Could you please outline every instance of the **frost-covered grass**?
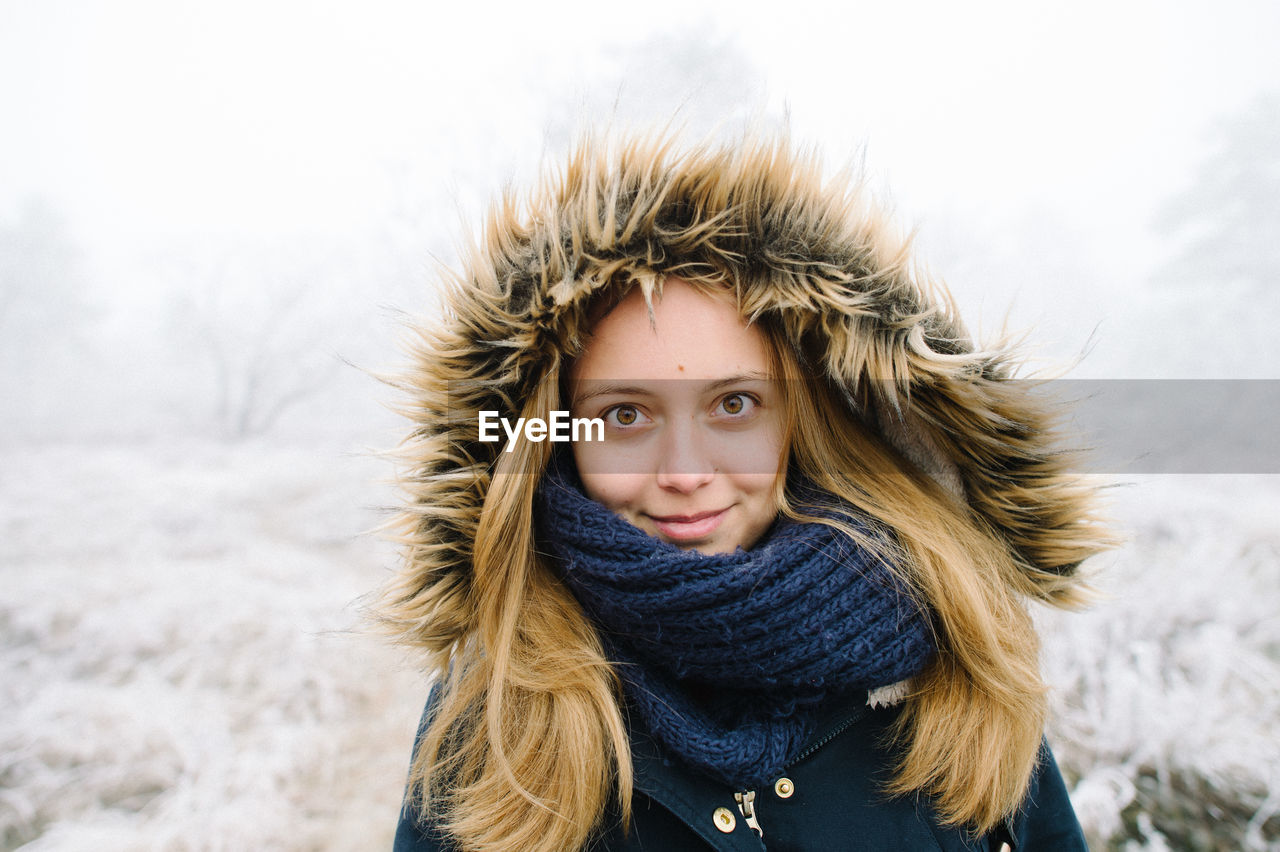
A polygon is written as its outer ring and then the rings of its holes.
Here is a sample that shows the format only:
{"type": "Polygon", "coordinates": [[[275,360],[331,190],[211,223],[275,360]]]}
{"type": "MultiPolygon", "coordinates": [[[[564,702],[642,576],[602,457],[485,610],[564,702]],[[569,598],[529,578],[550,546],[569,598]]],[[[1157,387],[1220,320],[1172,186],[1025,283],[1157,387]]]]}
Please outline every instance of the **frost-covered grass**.
{"type": "Polygon", "coordinates": [[[380,582],[391,555],[362,531],[378,519],[366,506],[379,496],[373,482],[385,465],[328,451],[205,444],[114,446],[30,446],[7,449],[0,458],[0,696],[0,849],[388,849],[423,690],[382,644],[351,632],[360,623],[355,599],[380,582]]]}
{"type": "MultiPolygon", "coordinates": [[[[360,533],[380,518],[370,507],[392,497],[376,480],[388,473],[386,464],[322,447],[156,443],[132,445],[28,445],[0,449],[0,847],[29,849],[388,849],[424,687],[392,651],[360,633],[356,599],[381,582],[394,557],[389,548],[360,533]]],[[[1097,849],[1263,849],[1280,843],[1280,478],[1148,477],[1113,491],[1114,511],[1132,541],[1097,565],[1107,598],[1086,614],[1043,613],[1046,670],[1056,689],[1051,739],[1073,787],[1073,799],[1097,849]]]]}
{"type": "Polygon", "coordinates": [[[1090,611],[1080,614],[1054,614],[1043,617],[1046,673],[1056,688],[1051,738],[1073,786],[1073,801],[1096,849],[1225,850],[1280,848],[1280,477],[1149,476],[1136,478],[1113,493],[1114,515],[1131,540],[1123,549],[1098,561],[1098,585],[1107,595],[1090,611]]]}

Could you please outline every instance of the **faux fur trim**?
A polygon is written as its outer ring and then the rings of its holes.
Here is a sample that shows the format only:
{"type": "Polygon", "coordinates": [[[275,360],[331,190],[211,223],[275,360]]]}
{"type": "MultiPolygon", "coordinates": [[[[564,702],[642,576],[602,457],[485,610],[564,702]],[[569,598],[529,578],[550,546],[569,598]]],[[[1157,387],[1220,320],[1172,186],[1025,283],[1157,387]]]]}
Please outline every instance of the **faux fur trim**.
{"type": "Polygon", "coordinates": [[[523,201],[509,194],[492,206],[482,236],[446,283],[446,305],[440,318],[420,328],[405,386],[415,432],[403,447],[410,504],[401,518],[407,550],[398,616],[406,632],[438,650],[462,635],[463,625],[441,622],[442,600],[466,595],[472,544],[490,479],[500,461],[502,445],[477,441],[475,412],[490,408],[514,418],[550,369],[581,352],[589,322],[585,309],[593,293],[613,281],[655,289],[667,275],[712,278],[731,288],[744,318],[773,317],[808,371],[838,385],[865,421],[1006,540],[1046,599],[1057,595],[1082,560],[1100,549],[1091,515],[1092,491],[1073,473],[1054,436],[1052,417],[1014,377],[1018,362],[1006,347],[976,348],[960,323],[944,288],[917,272],[907,244],[847,174],[827,183],[816,157],[795,151],[788,141],[749,139],[735,146],[678,149],[671,140],[647,139],[612,145],[588,141],[523,201]]]}
{"type": "Polygon", "coordinates": [[[867,705],[874,709],[896,706],[906,700],[910,693],[912,685],[912,679],[906,679],[868,692],[867,705]]]}

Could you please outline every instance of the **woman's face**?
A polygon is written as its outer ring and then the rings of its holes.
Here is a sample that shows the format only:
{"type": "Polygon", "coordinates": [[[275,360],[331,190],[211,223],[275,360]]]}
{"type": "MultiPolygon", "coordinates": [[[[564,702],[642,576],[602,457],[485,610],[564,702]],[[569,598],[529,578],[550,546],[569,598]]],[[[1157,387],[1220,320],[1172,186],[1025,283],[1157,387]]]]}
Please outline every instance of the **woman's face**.
{"type": "Polygon", "coordinates": [[[572,416],[604,419],[604,441],[576,441],[572,451],[587,494],[648,534],[683,548],[708,553],[728,553],[753,546],[776,517],[775,486],[782,466],[783,434],[780,389],[770,371],[765,339],[758,329],[746,326],[730,303],[698,292],[680,279],[667,279],[651,318],[638,287],[596,324],[585,352],[569,372],[572,416]]]}

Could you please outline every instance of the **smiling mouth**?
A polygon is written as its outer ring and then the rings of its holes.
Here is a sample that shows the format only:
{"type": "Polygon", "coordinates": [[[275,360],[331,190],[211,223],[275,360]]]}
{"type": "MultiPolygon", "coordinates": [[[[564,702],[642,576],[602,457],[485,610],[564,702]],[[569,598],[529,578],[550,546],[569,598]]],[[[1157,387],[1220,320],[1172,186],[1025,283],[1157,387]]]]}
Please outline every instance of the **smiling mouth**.
{"type": "Polygon", "coordinates": [[[691,541],[704,538],[714,532],[719,526],[728,510],[728,508],[689,515],[649,516],[663,537],[674,542],[691,541]]]}

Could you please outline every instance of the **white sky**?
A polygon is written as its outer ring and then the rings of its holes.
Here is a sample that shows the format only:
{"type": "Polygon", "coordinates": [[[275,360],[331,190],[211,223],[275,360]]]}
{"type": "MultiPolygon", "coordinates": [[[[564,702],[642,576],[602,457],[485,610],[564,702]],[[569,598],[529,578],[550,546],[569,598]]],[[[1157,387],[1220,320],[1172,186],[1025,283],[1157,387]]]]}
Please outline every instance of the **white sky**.
{"type": "MultiPolygon", "coordinates": [[[[397,174],[420,183],[408,193],[450,195],[465,207],[533,167],[547,123],[570,119],[545,114],[587,94],[619,52],[668,33],[706,31],[710,50],[726,42],[760,67],[769,111],[788,112],[795,137],[814,142],[835,162],[864,149],[873,178],[888,189],[907,223],[951,219],[1000,236],[1032,210],[1116,274],[1141,280],[1160,259],[1148,225],[1156,205],[1183,186],[1206,145],[1212,121],[1244,108],[1260,91],[1280,89],[1280,3],[1257,0],[1022,2],[694,2],[503,4],[403,2],[124,0],[0,0],[0,217],[12,218],[26,198],[46,198],[68,217],[74,238],[97,254],[140,252],[171,237],[221,231],[262,237],[306,231],[343,235],[378,225],[395,201],[397,174]]],[[[664,90],[680,69],[656,68],[622,81],[627,94],[680,100],[664,90]]],[[[451,210],[440,220],[457,230],[451,210]]]]}
{"type": "MultiPolygon", "coordinates": [[[[1264,85],[1280,85],[1273,53],[1280,34],[1280,4],[1266,2],[878,3],[725,3],[567,4],[560,15],[538,4],[477,5],[467,12],[457,3],[187,2],[172,0],[40,3],[6,0],[0,10],[0,113],[6,116],[0,171],[0,199],[8,209],[23,195],[43,194],[68,206],[87,229],[194,227],[235,221],[261,229],[340,225],[373,212],[384,160],[416,153],[444,125],[452,139],[493,132],[502,114],[537,123],[522,104],[503,102],[531,77],[557,80],[593,63],[592,49],[689,23],[732,36],[766,72],[771,103],[788,105],[797,135],[818,140],[837,156],[865,141],[871,166],[885,173],[897,196],[929,205],[957,197],[1005,207],[1011,199],[1040,196],[1091,207],[1104,217],[1130,212],[1099,203],[1104,196],[1146,197],[1167,187],[1169,170],[1192,156],[1207,119],[1240,107],[1264,85]]],[[[472,144],[501,146],[503,140],[479,138],[472,144]]]]}

